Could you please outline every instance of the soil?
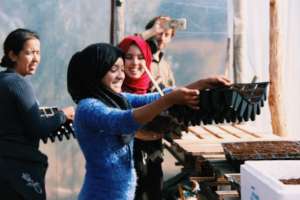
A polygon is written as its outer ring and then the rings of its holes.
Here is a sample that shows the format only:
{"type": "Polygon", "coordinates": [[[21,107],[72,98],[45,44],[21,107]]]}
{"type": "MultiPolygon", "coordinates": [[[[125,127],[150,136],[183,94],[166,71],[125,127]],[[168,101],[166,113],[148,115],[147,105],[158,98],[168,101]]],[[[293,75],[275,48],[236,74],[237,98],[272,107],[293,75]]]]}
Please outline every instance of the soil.
{"type": "Polygon", "coordinates": [[[250,160],[262,160],[285,159],[295,159],[300,158],[300,141],[257,141],[255,142],[249,142],[227,143],[223,144],[224,151],[226,156],[233,160],[243,160],[241,161],[250,160]]]}
{"type": "Polygon", "coordinates": [[[292,178],[290,179],[278,179],[283,183],[289,185],[299,185],[300,183],[300,178],[292,178]]]}

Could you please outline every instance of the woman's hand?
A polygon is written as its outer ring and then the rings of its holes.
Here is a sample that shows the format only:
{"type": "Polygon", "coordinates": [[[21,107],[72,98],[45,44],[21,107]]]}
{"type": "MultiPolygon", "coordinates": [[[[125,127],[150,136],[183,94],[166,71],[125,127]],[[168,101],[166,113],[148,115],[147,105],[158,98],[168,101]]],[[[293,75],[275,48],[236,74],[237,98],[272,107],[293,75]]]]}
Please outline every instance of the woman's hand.
{"type": "Polygon", "coordinates": [[[209,77],[205,79],[201,79],[185,87],[192,89],[198,89],[200,90],[208,88],[212,88],[218,86],[228,86],[233,83],[230,80],[224,76],[216,75],[218,76],[215,76],[209,77]]]}
{"type": "Polygon", "coordinates": [[[170,93],[166,95],[169,95],[171,100],[173,104],[185,105],[189,106],[194,109],[199,109],[198,103],[199,105],[199,99],[198,94],[199,96],[199,90],[195,89],[189,89],[184,87],[180,87],[175,89],[170,93]]]}
{"type": "Polygon", "coordinates": [[[154,24],[150,29],[146,30],[145,31],[141,33],[142,38],[146,40],[147,40],[152,37],[154,37],[158,35],[159,35],[165,31],[166,31],[166,25],[165,25],[169,20],[170,22],[171,18],[162,16],[163,17],[160,17],[156,20],[154,24]]]}
{"type": "Polygon", "coordinates": [[[178,88],[174,89],[174,90],[149,104],[134,109],[133,112],[133,116],[136,121],[141,124],[144,124],[150,121],[156,116],[163,111],[167,109],[175,104],[187,105],[195,109],[199,109],[198,104],[199,103],[198,99],[199,91],[194,89],[190,89],[182,87],[183,88],[178,88]]]}
{"type": "Polygon", "coordinates": [[[62,109],[62,111],[65,115],[67,119],[67,120],[72,121],[74,120],[75,111],[73,106],[68,106],[70,107],[66,107],[62,109]]]}
{"type": "Polygon", "coordinates": [[[164,134],[151,131],[144,131],[138,130],[135,135],[135,138],[146,141],[153,141],[158,140],[163,138],[164,134]]]}
{"type": "Polygon", "coordinates": [[[166,30],[166,27],[165,29],[166,25],[165,25],[168,21],[172,20],[168,17],[161,16],[163,17],[159,17],[155,22],[151,29],[152,33],[155,35],[156,35],[160,34],[166,30]]]}
{"type": "Polygon", "coordinates": [[[231,83],[232,85],[231,81],[224,76],[212,76],[214,77],[210,77],[205,79],[204,80],[206,87],[206,88],[210,88],[218,86],[229,86],[231,83]]]}

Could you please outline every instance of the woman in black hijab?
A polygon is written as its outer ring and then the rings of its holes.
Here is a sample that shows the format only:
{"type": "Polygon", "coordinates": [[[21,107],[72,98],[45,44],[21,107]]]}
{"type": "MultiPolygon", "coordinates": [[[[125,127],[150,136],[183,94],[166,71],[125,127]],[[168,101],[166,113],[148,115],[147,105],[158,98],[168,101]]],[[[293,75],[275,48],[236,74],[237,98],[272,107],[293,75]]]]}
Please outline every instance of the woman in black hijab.
{"type": "MultiPolygon", "coordinates": [[[[102,43],[98,43],[89,46],[81,51],[74,54],[69,64],[68,73],[68,90],[74,101],[78,104],[75,116],[74,125],[80,147],[83,152],[86,162],[86,173],[83,186],[79,198],[81,200],[113,199],[117,200],[133,199],[136,185],[136,176],[133,165],[132,153],[133,135],[140,126],[150,121],[162,111],[175,104],[184,104],[192,107],[196,107],[198,103],[198,89],[202,89],[205,85],[213,83],[212,80],[208,81],[198,81],[186,87],[165,90],[166,96],[160,97],[158,93],[143,95],[130,94],[121,92],[121,87],[125,77],[124,72],[124,67],[123,54],[121,50],[111,45],[102,43]]],[[[227,84],[227,80],[219,78],[214,80],[217,83],[227,84]]]]}

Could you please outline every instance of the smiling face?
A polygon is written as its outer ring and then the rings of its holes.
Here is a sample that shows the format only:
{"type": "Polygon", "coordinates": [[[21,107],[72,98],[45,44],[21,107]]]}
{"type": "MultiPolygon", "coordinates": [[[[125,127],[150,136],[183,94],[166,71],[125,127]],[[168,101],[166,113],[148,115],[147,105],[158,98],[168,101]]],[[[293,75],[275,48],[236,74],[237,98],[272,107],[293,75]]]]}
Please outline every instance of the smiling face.
{"type": "Polygon", "coordinates": [[[125,78],[124,69],[124,63],[122,58],[118,58],[114,65],[111,68],[102,79],[101,81],[103,85],[104,85],[108,88],[117,93],[120,93],[121,91],[122,85],[125,78]]]}
{"type": "Polygon", "coordinates": [[[132,79],[139,79],[145,72],[146,62],[144,56],[139,48],[135,45],[131,45],[125,55],[125,75],[132,79]]]}
{"type": "Polygon", "coordinates": [[[34,74],[35,73],[39,63],[40,63],[40,41],[37,39],[34,38],[27,40],[24,44],[22,49],[17,55],[12,51],[9,52],[9,56],[11,60],[15,63],[14,66],[14,70],[15,68],[16,72],[23,76],[30,75],[34,74]]]}

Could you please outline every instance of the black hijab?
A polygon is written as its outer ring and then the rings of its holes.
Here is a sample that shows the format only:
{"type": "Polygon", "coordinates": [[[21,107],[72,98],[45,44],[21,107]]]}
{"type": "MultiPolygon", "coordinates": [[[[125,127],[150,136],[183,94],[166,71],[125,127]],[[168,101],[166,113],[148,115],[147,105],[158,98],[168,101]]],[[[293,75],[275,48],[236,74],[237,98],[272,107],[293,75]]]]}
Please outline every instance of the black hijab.
{"type": "Polygon", "coordinates": [[[82,99],[91,97],[96,98],[100,100],[108,106],[123,109],[127,109],[131,107],[127,100],[120,94],[116,93],[104,86],[101,82],[101,80],[111,68],[117,60],[119,58],[123,58],[124,54],[120,49],[109,44],[102,43],[92,44],[81,51],[74,54],[71,59],[68,67],[67,82],[68,91],[76,104],[82,99]]]}

